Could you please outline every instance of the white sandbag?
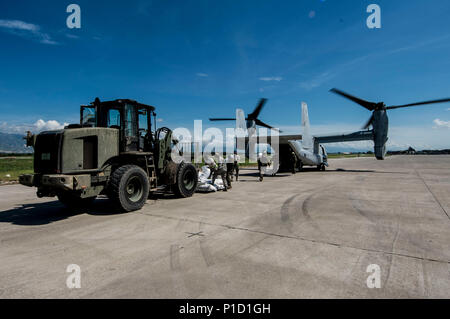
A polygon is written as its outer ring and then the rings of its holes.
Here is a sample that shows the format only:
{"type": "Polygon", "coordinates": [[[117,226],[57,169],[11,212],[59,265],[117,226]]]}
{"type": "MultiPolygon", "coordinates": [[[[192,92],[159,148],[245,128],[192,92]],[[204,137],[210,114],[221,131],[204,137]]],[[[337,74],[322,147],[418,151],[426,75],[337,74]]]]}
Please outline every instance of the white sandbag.
{"type": "Polygon", "coordinates": [[[212,192],[216,192],[217,190],[217,188],[211,184],[203,184],[198,186],[196,191],[198,192],[205,193],[212,192]]]}
{"type": "Polygon", "coordinates": [[[205,183],[207,182],[211,172],[208,166],[203,166],[199,172],[198,175],[198,179],[199,183],[205,183]]]}
{"type": "Polygon", "coordinates": [[[276,162],[272,162],[271,164],[267,166],[263,166],[262,169],[263,174],[268,175],[273,175],[277,173],[279,169],[279,162],[275,163],[276,162]]]}
{"type": "Polygon", "coordinates": [[[203,166],[199,172],[198,175],[198,181],[197,192],[201,192],[206,193],[211,192],[215,192],[219,190],[223,190],[225,189],[224,184],[221,178],[216,178],[214,186],[212,183],[212,179],[209,178],[211,173],[211,171],[208,166],[203,166]]]}
{"type": "Polygon", "coordinates": [[[205,165],[206,166],[202,166],[201,168],[201,172],[204,174],[209,176],[210,172],[211,172],[209,167],[205,165]]]}
{"type": "Polygon", "coordinates": [[[220,179],[216,180],[214,185],[217,189],[218,190],[224,190],[225,188],[225,187],[221,179],[219,180],[220,179]]]}

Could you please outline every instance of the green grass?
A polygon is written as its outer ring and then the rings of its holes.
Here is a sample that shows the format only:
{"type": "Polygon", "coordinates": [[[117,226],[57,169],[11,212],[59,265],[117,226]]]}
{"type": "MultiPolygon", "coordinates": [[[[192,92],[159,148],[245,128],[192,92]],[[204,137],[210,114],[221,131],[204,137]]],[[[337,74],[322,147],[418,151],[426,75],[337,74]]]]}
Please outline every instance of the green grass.
{"type": "Polygon", "coordinates": [[[33,173],[33,157],[11,157],[9,158],[0,158],[0,182],[18,181],[18,176],[22,174],[26,174],[33,173]],[[10,177],[5,176],[10,174],[10,177]]]}
{"type": "MultiPolygon", "coordinates": [[[[33,173],[33,158],[29,156],[18,156],[16,157],[0,157],[0,181],[3,182],[18,181],[18,176],[22,174],[28,174],[33,173]],[[9,173],[10,177],[6,177],[9,173]]],[[[342,158],[365,157],[374,157],[374,154],[328,154],[328,158],[342,158]]],[[[256,167],[258,163],[249,163],[247,158],[246,162],[240,164],[240,167],[256,167]]],[[[200,166],[204,166],[203,162],[200,166]]]]}

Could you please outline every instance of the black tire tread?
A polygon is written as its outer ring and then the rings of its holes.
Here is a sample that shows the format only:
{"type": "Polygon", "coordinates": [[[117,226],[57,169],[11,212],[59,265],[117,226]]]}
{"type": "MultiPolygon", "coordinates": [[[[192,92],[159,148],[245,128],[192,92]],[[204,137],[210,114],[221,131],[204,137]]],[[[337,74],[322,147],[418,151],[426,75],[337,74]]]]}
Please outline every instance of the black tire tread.
{"type": "Polygon", "coordinates": [[[118,168],[112,173],[109,181],[108,190],[108,196],[119,205],[125,211],[131,211],[141,209],[147,200],[149,188],[149,183],[147,178],[147,193],[143,195],[145,195],[145,200],[141,203],[133,205],[134,204],[127,203],[121,198],[120,193],[121,192],[120,185],[123,177],[129,170],[138,169],[142,171],[146,177],[146,174],[144,170],[138,166],[134,165],[125,165],[118,168]]]}
{"type": "Polygon", "coordinates": [[[195,175],[193,176],[197,177],[197,171],[193,165],[189,163],[180,163],[179,167],[178,167],[176,179],[176,183],[173,187],[173,191],[177,197],[185,198],[193,196],[194,193],[197,187],[197,183],[198,181],[196,178],[195,183],[195,184],[192,191],[190,191],[186,190],[182,184],[183,177],[183,173],[186,169],[186,167],[193,167],[188,169],[195,171],[195,175]]]}

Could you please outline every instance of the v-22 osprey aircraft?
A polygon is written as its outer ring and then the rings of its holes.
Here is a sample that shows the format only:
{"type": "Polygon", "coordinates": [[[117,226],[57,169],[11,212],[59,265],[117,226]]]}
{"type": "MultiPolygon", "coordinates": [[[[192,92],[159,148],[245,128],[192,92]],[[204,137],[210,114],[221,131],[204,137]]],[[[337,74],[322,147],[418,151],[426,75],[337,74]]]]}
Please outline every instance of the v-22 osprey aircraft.
{"type": "Polygon", "coordinates": [[[318,144],[315,148],[314,137],[310,133],[310,127],[307,104],[302,101],[302,140],[289,140],[288,143],[291,147],[298,159],[297,169],[301,170],[305,166],[316,166],[320,170],[324,170],[328,166],[327,157],[327,153],[325,148],[322,144],[318,144]]]}

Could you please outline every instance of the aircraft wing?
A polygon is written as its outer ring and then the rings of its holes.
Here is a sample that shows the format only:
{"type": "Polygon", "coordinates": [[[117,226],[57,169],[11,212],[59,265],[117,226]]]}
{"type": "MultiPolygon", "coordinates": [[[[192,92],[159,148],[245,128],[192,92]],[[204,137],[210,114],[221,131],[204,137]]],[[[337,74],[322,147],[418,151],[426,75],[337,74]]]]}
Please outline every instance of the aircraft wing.
{"type": "Polygon", "coordinates": [[[297,134],[295,135],[280,135],[279,138],[280,143],[287,144],[289,140],[302,140],[302,136],[301,134],[297,134]]]}
{"type": "Polygon", "coordinates": [[[352,133],[345,134],[341,134],[329,136],[321,136],[315,137],[315,141],[318,143],[322,144],[327,143],[346,142],[357,141],[369,140],[373,140],[373,130],[368,130],[370,131],[360,131],[352,133]]]}
{"type": "MultiPolygon", "coordinates": [[[[288,144],[288,141],[291,140],[300,140],[302,139],[302,135],[300,134],[296,134],[298,135],[279,135],[278,138],[279,144],[288,144]]],[[[272,141],[272,137],[270,136],[258,136],[257,139],[257,143],[266,143],[271,144],[272,141]]],[[[249,138],[247,135],[245,138],[245,142],[248,143],[249,139],[249,138]]]]}

